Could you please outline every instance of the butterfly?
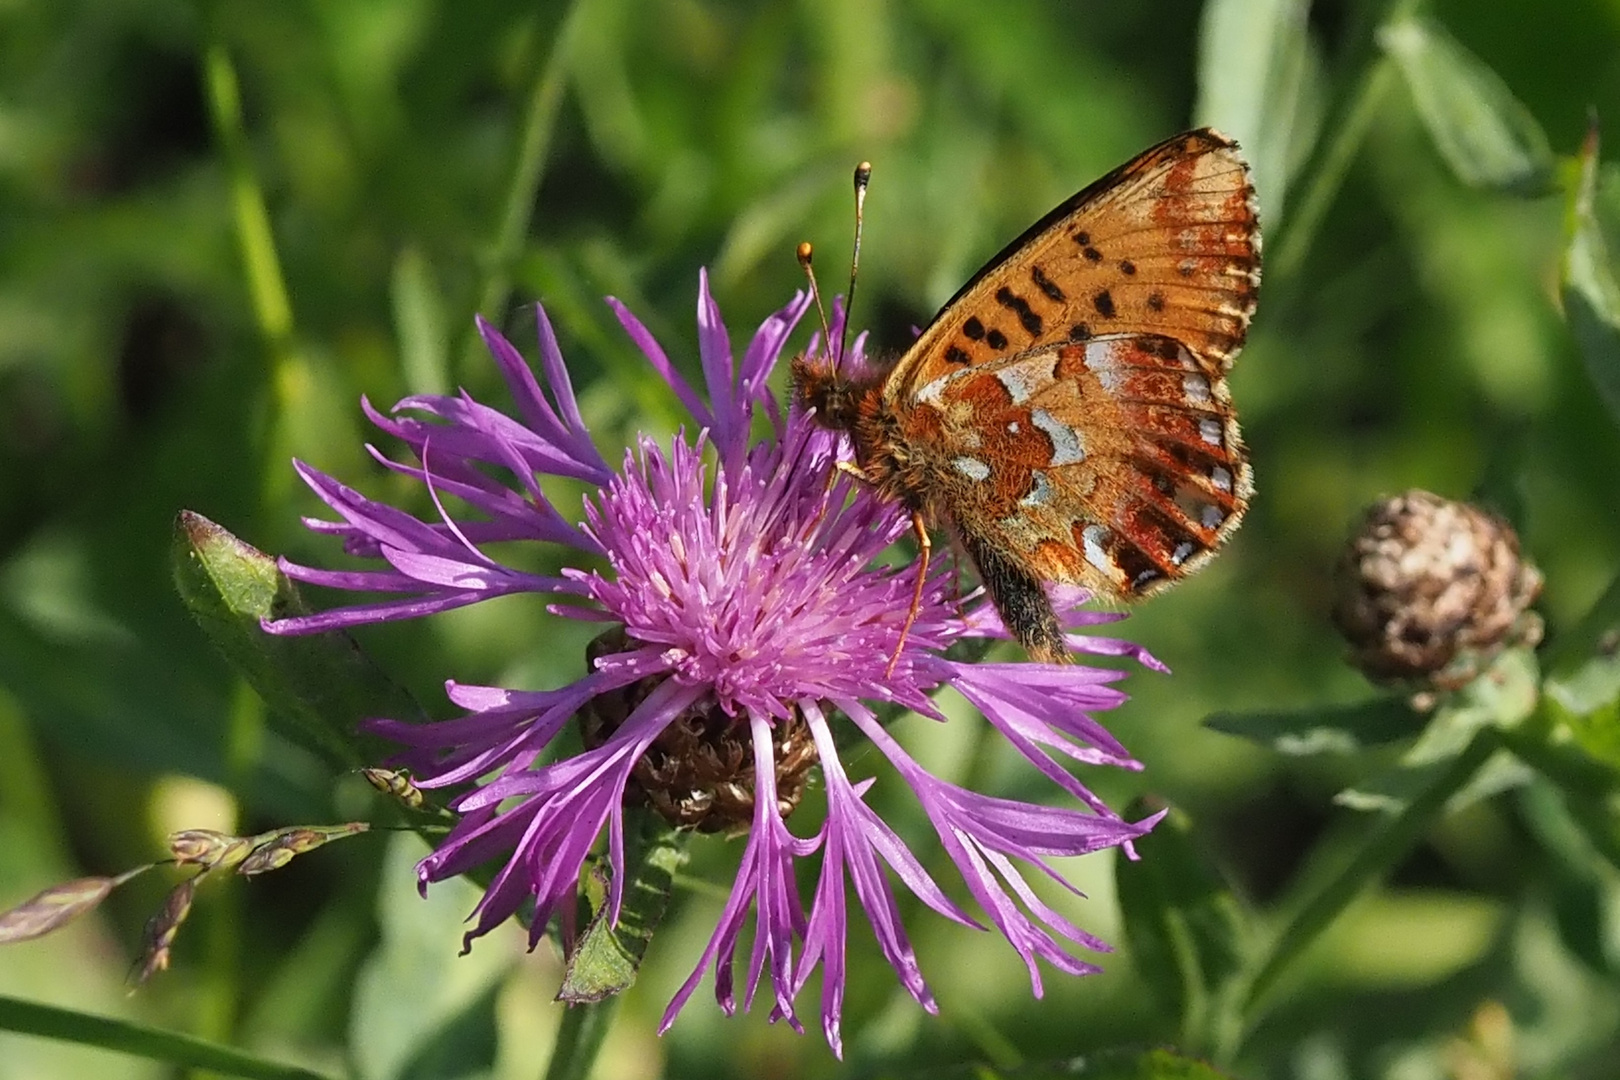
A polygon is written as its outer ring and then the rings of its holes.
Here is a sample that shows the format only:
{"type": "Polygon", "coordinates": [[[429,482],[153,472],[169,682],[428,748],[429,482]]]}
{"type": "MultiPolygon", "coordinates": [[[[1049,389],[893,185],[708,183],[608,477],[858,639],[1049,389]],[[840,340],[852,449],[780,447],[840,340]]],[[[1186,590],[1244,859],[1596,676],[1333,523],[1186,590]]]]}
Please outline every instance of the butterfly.
{"type": "Polygon", "coordinates": [[[1039,662],[1068,661],[1064,632],[1043,583],[1076,584],[1109,601],[1124,602],[1155,593],[1205,565],[1238,527],[1253,493],[1252,477],[1225,377],[1244,341],[1259,289],[1261,244],[1250,172],[1233,141],[1208,128],[1181,133],[1143,152],[1063,202],[994,257],[959,290],[890,369],[854,375],[838,371],[835,359],[794,359],[793,393],[822,426],[849,433],[856,461],[848,469],[911,512],[921,551],[917,591],[900,640],[915,619],[930,549],[928,526],[947,524],[972,560],[1009,633],[1039,662]]]}

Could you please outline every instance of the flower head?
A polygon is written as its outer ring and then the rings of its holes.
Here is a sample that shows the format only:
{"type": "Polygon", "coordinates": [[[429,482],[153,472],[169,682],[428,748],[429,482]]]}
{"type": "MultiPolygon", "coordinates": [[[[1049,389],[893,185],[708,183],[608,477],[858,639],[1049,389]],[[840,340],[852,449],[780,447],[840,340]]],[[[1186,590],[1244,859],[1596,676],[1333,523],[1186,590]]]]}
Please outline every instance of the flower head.
{"type": "MultiPolygon", "coordinates": [[[[557,616],[605,622],[583,677],[557,690],[523,691],[448,683],[448,694],[466,715],[428,726],[378,720],[424,787],[466,786],[453,804],[459,823],[418,869],[423,886],[494,860],[503,863],[478,905],[472,939],[533,901],[532,939],[572,903],[583,866],[606,834],[611,914],[620,910],[626,801],[644,800],[677,825],[747,832],[740,868],[712,940],[663,1019],[667,1029],[712,962],[717,1000],[729,1014],[736,1006],[732,972],[741,926],[752,909],[756,922],[743,1002],[746,1008],[768,972],[774,1015],[799,1028],[794,999],[818,966],[823,970],[822,1028],[838,1052],[849,885],[904,986],[930,1012],[935,1006],[899,917],[894,880],[946,919],[1001,932],[1028,964],[1035,993],[1042,989],[1037,957],[1070,974],[1097,970],[1070,948],[1107,949],[1036,896],[1018,863],[1061,879],[1043,859],[1126,845],[1155,822],[1125,823],[1059,762],[1140,768],[1092,715],[1122,703],[1121,671],[1074,664],[968,663],[947,653],[956,642],[1006,636],[993,608],[977,593],[960,598],[953,568],[938,564],[923,586],[914,625],[902,635],[919,570],[874,561],[909,528],[908,515],[835,470],[848,446],[795,409],[784,417],[766,382],[809,302],[802,294],[762,324],[738,364],[705,277],[700,283],[698,326],[705,395],[685,382],[651,334],[619,303],[609,300],[626,332],[694,417],[697,435],[678,434],[667,449],[642,438],[615,472],[592,445],[545,311],[536,307],[543,387],[512,345],[486,323],[478,324],[516,402],[516,418],[462,396],[412,396],[372,421],[410,448],[414,462],[379,461],[426,484],[439,514],[429,522],[367,498],[302,463],[298,471],[342,520],[309,523],[384,567],[343,573],[284,563],[294,579],[379,595],[365,603],[267,624],[272,633],[302,633],[427,614],[517,591],[546,594],[557,616]],[[968,699],[1019,752],[1084,808],[1040,806],[971,792],[927,773],[884,726],[873,706],[906,708],[943,721],[930,696],[947,685],[968,699]],[[878,747],[919,802],[982,916],[958,905],[864,798],[872,782],[848,777],[834,734],[848,724],[878,747]],[[514,570],[485,554],[481,545],[521,538],[566,545],[607,570],[571,568],[554,577],[514,570]],[[811,768],[819,767],[828,802],[824,825],[809,837],[787,827],[811,768]],[[568,476],[596,486],[577,518],[553,504],[538,483],[541,476],[568,476]],[[580,717],[586,749],[551,761],[541,756],[572,717],[580,717]],[[795,866],[820,854],[820,878],[807,913],[795,884],[795,866]],[[452,518],[451,496],[475,513],[452,518]]],[[[1129,642],[1071,633],[1074,649],[1158,663],[1129,642]]],[[[1058,597],[1070,629],[1124,617],[1079,608],[1086,595],[1073,589],[1058,597]]]]}

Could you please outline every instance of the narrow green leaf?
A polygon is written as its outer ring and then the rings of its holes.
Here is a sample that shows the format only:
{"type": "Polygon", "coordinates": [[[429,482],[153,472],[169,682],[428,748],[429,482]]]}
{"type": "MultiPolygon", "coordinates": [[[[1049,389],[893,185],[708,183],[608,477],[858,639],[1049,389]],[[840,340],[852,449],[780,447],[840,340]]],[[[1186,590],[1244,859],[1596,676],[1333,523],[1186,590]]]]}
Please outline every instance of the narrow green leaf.
{"type": "Polygon", "coordinates": [[[1564,946],[1595,970],[1615,972],[1620,956],[1620,874],[1591,841],[1591,831],[1577,816],[1571,794],[1546,781],[1527,786],[1517,802],[1523,819],[1544,850],[1552,856],[1543,890],[1549,897],[1564,946]]]}
{"type": "Polygon", "coordinates": [[[465,1078],[471,1080],[495,1076],[499,1043],[497,1004],[502,987],[496,983],[435,1031],[430,1039],[417,1048],[408,1064],[398,1075],[398,1080],[443,1080],[447,1078],[465,1078]]]}
{"type": "Polygon", "coordinates": [[[1594,209],[1599,171],[1599,141],[1595,122],[1581,150],[1579,178],[1566,205],[1566,244],[1562,271],[1561,292],[1565,315],[1591,379],[1612,418],[1620,424],[1620,286],[1614,278],[1610,256],[1594,209]]]}
{"type": "Polygon", "coordinates": [[[1378,32],[1379,45],[1394,59],[1411,93],[1417,111],[1439,151],[1456,176],[1469,186],[1533,196],[1548,192],[1555,162],[1546,136],[1530,111],[1516,98],[1500,77],[1437,22],[1415,17],[1403,17],[1385,24],[1378,32]]]}
{"type": "MultiPolygon", "coordinates": [[[[1533,714],[1539,698],[1539,675],[1533,654],[1525,650],[1511,650],[1501,655],[1486,672],[1437,709],[1420,735],[1394,767],[1364,779],[1335,796],[1335,802],[1354,809],[1401,813],[1451,769],[1453,762],[1471,746],[1482,728],[1512,728],[1533,714]]],[[[1447,809],[1452,811],[1528,781],[1531,769],[1505,752],[1495,754],[1448,798],[1447,809]]]]}
{"type": "Polygon", "coordinates": [[[1248,739],[1290,756],[1306,756],[1324,753],[1349,754],[1409,737],[1419,730],[1422,721],[1401,698],[1389,697],[1346,705],[1310,707],[1292,710],[1245,712],[1217,712],[1204,719],[1204,725],[1214,730],[1248,739]]]}
{"type": "Polygon", "coordinates": [[[130,1022],[0,996],[0,1030],[53,1039],[84,1046],[93,1046],[192,1069],[205,1069],[219,1074],[262,1080],[328,1080],[321,1074],[302,1068],[280,1064],[225,1046],[175,1032],[165,1031],[130,1022]]]}
{"type": "Polygon", "coordinates": [[[395,261],[391,279],[391,298],[402,371],[407,385],[413,394],[445,394],[452,388],[449,370],[450,338],[443,294],[426,257],[416,247],[406,247],[395,261]]]}
{"type": "MultiPolygon", "coordinates": [[[[1401,764],[1374,774],[1337,793],[1332,800],[1337,804],[1355,810],[1393,815],[1403,812],[1445,775],[1451,766],[1450,758],[1418,764],[1401,764]]],[[[1534,771],[1507,751],[1500,751],[1489,758],[1462,787],[1452,794],[1445,805],[1445,813],[1453,813],[1505,791],[1524,785],[1534,778],[1534,771]]]]}
{"type": "Polygon", "coordinates": [[[1310,78],[1314,73],[1309,50],[1307,0],[1210,0],[1204,5],[1200,30],[1197,101],[1193,113],[1198,124],[1214,126],[1239,142],[1252,169],[1263,222],[1281,219],[1289,175],[1314,135],[1314,102],[1310,78]]]}
{"type": "Polygon", "coordinates": [[[626,826],[625,880],[622,907],[617,925],[609,925],[606,899],[597,902],[590,921],[568,960],[567,971],[556,999],[573,1004],[596,1002],[619,993],[632,985],[644,953],[666,910],[675,874],[686,859],[686,844],[690,834],[677,831],[651,811],[630,811],[631,820],[626,826]]]}
{"type": "MultiPolygon", "coordinates": [[[[1117,859],[1116,883],[1133,962],[1168,1014],[1181,1019],[1183,1042],[1191,1046],[1207,1045],[1217,998],[1227,990],[1245,955],[1249,931],[1241,904],[1197,846],[1185,816],[1173,811],[1136,844],[1140,860],[1117,859]]],[[[1145,808],[1137,805],[1127,817],[1143,816],[1145,808]]]]}
{"type": "Polygon", "coordinates": [[[335,767],[353,767],[386,756],[388,744],[356,731],[359,722],[370,717],[423,720],[422,710],[403,689],[385,677],[346,634],[334,633],[296,637],[276,637],[261,630],[260,619],[307,612],[291,581],[281,574],[274,560],[197,513],[183,511],[177,521],[173,553],[176,585],[189,610],[212,641],[269,706],[271,723],[286,737],[318,754],[335,767]]]}

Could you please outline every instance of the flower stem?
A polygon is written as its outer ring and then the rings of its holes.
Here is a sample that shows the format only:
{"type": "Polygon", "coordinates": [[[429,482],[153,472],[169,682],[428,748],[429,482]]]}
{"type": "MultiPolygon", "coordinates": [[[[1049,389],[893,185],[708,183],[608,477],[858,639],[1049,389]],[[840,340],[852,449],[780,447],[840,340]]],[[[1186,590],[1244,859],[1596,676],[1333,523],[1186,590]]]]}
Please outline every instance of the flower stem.
{"type": "Polygon", "coordinates": [[[1299,957],[1356,897],[1393,867],[1434,822],[1449,801],[1503,744],[1499,728],[1481,729],[1445,769],[1398,814],[1381,819],[1364,834],[1357,849],[1344,865],[1297,904],[1283,926],[1249,966],[1251,973],[1241,978],[1235,992],[1226,997],[1226,1015],[1218,1022],[1214,1037],[1217,1061],[1230,1061],[1237,1052],[1261,1002],[1290,964],[1299,957]]]}
{"type": "MultiPolygon", "coordinates": [[[[512,268],[520,255],[533,217],[537,197],[569,69],[571,48],[589,5],[588,0],[574,0],[558,25],[549,57],[536,80],[528,104],[518,153],[506,195],[501,220],[487,253],[482,284],[478,294],[477,311],[497,325],[511,289],[512,268]]],[[[463,352],[464,363],[475,364],[486,362],[481,338],[475,329],[469,331],[463,352]]]]}
{"type": "Polygon", "coordinates": [[[600,1001],[574,1005],[565,1009],[554,1047],[543,1080],[583,1080],[589,1073],[613,1019],[619,999],[615,996],[600,1001]]]}

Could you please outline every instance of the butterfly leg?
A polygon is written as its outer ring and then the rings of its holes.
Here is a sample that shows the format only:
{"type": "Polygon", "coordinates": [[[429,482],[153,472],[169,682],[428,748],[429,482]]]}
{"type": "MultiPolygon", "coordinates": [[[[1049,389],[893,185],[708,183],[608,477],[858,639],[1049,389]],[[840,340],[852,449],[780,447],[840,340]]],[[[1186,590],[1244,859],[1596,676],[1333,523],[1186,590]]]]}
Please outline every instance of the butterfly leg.
{"type": "Polygon", "coordinates": [[[1069,663],[1071,658],[1062,628],[1041,580],[1015,564],[980,538],[963,532],[962,541],[979,570],[981,579],[1009,634],[1023,646],[1033,660],[1046,663],[1069,663]]]}
{"type": "Polygon", "coordinates": [[[920,513],[912,512],[912,525],[919,544],[919,555],[913,597],[896,645],[885,671],[886,678],[892,675],[910,630],[919,612],[929,566],[932,546],[925,520],[920,513]]]}
{"type": "MultiPolygon", "coordinates": [[[[829,472],[823,495],[829,497],[840,476],[847,475],[853,477],[857,483],[870,484],[872,479],[856,465],[850,462],[841,460],[835,463],[835,467],[829,472]]],[[[806,536],[814,532],[824,519],[829,507],[829,500],[824,498],[823,504],[813,520],[806,527],[806,536]]]]}

